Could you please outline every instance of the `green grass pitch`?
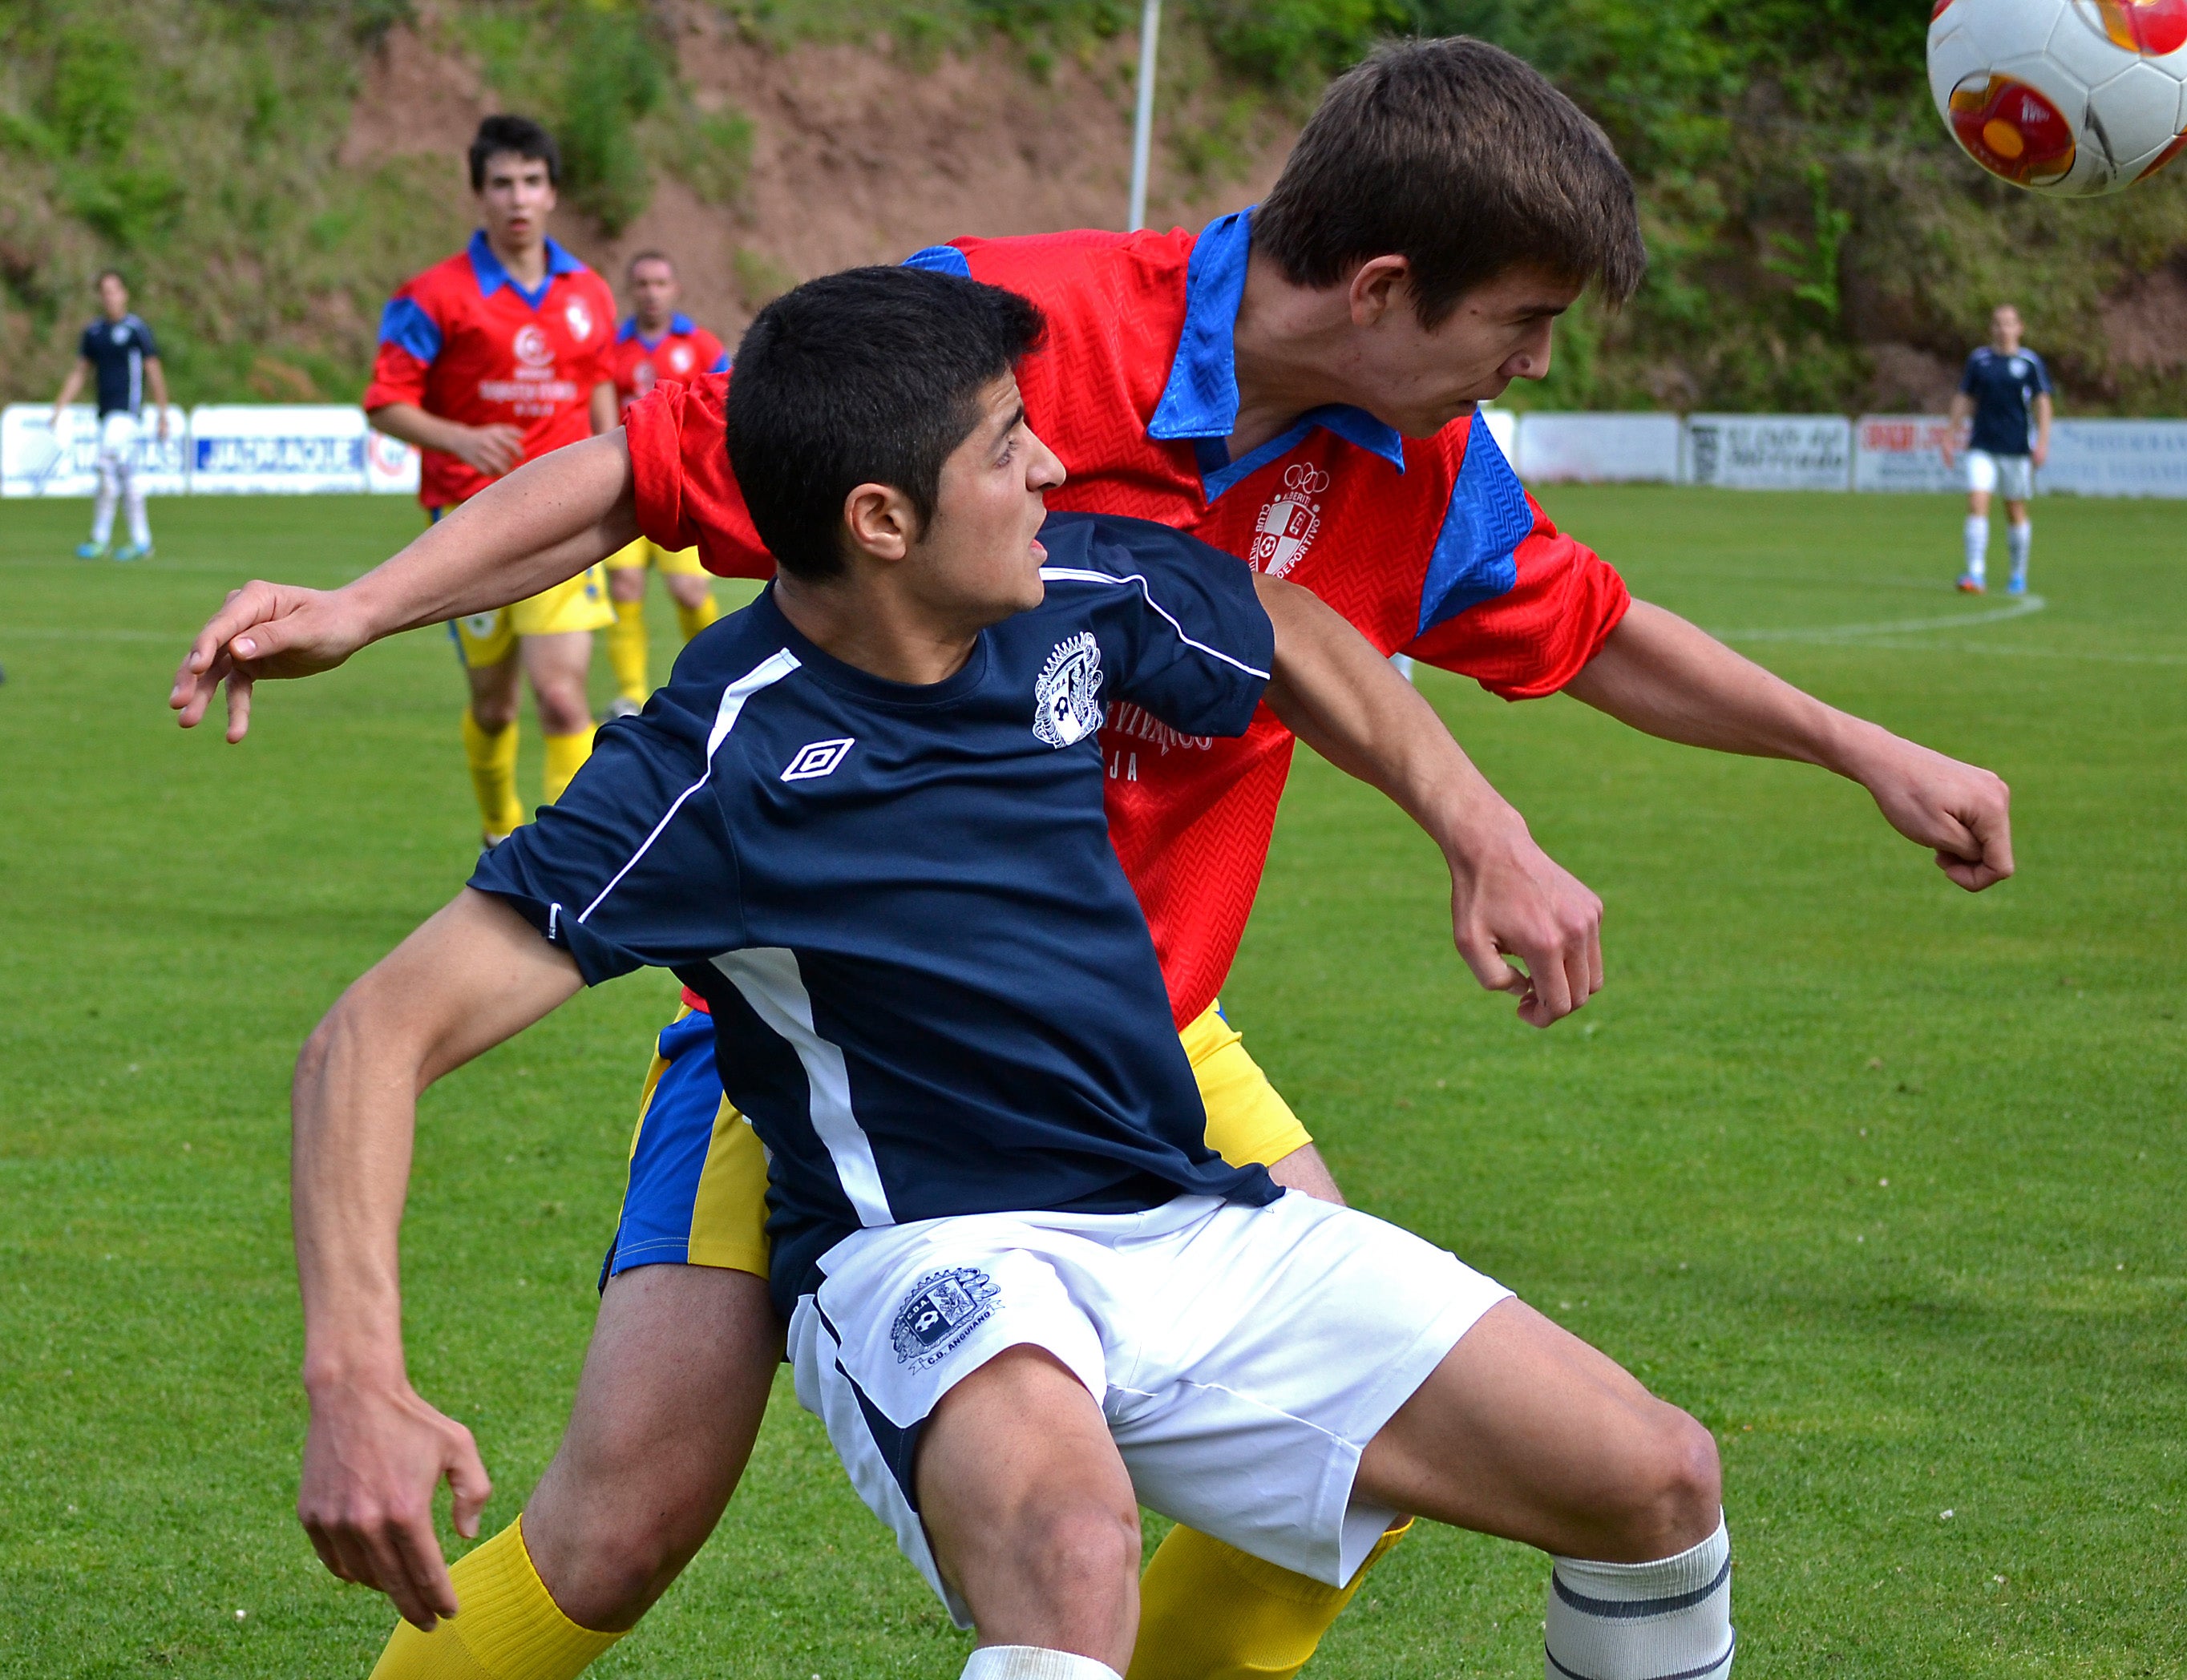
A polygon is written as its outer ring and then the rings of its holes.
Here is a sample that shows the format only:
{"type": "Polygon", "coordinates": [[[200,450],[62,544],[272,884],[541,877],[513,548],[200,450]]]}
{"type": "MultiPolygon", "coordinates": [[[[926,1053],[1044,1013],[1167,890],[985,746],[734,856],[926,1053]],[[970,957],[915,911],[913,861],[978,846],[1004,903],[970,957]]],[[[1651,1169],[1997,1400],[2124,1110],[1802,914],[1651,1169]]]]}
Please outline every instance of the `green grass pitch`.
{"type": "MultiPolygon", "coordinates": [[[[2187,590],[2179,504],[2044,502],[2035,560],[2044,611],[1953,596],[1959,514],[1949,500],[1566,488],[1543,498],[1650,597],[1721,631],[1804,687],[2002,773],[2016,787],[2021,877],[1970,899],[1885,828],[1859,790],[1805,767],[1720,758],[1642,739],[1562,699],[1511,708],[1436,672],[1425,689],[1549,849],[1605,896],[1610,988],[1579,1018],[1537,1034],[1477,992],[1448,948],[1445,888],[1432,848],[1393,810],[1317,761],[1302,761],[1226,1003],[1359,1203],[1450,1245],[1614,1355],[1714,1429],[1725,1456],[1746,1676],[2176,1676],[2187,1672],[2187,1171],[2184,1159],[2187,590]]],[[[285,1212],[286,1080],[296,1045],[340,989],[463,881],[475,828],[455,735],[459,680],[441,634],[406,636],[318,683],[269,691],[245,746],[175,731],[162,700],[183,639],[229,586],[255,574],[330,584],[357,573],[416,529],[401,502],[200,500],[155,505],[160,558],[132,568],[70,561],[83,504],[0,506],[0,1674],[363,1675],[391,1621],[383,1601],[322,1572],[292,1517],[304,1413],[285,1212]]],[[[657,975],[604,988],[429,1095],[405,1242],[412,1374],[423,1393],[475,1428],[498,1484],[488,1529],[507,1523],[554,1446],[583,1347],[648,1042],[674,992],[657,975]]],[[[856,1500],[785,1385],[723,1528],[661,1608],[596,1672],[698,1677],[953,1676],[965,1646],[856,1500]]],[[[1376,1573],[1309,1673],[1334,1677],[1538,1675],[1543,1565],[1517,1548],[1440,1531],[1415,1538],[1376,1573]]],[[[655,592],[655,652],[665,671],[675,621],[655,592]]],[[[523,786],[537,796],[538,734],[528,721],[523,786]]]]}

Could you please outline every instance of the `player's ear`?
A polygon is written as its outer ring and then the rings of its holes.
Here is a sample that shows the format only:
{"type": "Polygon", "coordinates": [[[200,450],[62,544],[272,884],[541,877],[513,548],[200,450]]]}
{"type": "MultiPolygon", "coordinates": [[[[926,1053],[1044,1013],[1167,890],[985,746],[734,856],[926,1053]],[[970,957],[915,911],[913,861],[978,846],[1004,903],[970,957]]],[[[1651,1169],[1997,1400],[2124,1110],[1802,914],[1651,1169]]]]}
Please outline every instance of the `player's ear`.
{"type": "Polygon", "coordinates": [[[869,482],[855,486],[846,497],[843,517],[852,549],[884,562],[903,560],[918,539],[920,525],[915,508],[900,489],[883,484],[869,482]]]}
{"type": "Polygon", "coordinates": [[[1355,271],[1347,284],[1347,301],[1352,323],[1360,328],[1375,326],[1395,306],[1408,306],[1410,299],[1410,267],[1408,260],[1399,254],[1369,258],[1355,271]]]}

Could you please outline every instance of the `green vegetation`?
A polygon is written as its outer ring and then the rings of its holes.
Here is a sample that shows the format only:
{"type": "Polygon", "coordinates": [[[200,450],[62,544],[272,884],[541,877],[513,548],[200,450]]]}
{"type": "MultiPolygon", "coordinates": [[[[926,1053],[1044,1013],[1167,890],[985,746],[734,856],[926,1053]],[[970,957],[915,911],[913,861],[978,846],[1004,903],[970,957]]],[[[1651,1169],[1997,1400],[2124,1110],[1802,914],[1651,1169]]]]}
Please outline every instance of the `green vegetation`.
{"type": "MultiPolygon", "coordinates": [[[[1796,681],[2006,774],[2016,789],[2021,878],[1968,899],[1886,829],[1859,792],[1810,769],[1715,757],[1644,740],[1563,700],[1510,708],[1433,672],[1425,689],[1555,853],[1605,895],[1611,987],[1578,1019],[1536,1034],[1476,992],[1447,947],[1445,889],[1433,847],[1375,796],[1302,757],[1227,1005],[1361,1204],[1455,1247],[1696,1413],[1723,1443],[1746,1666],[1790,1680],[2101,1680],[2187,1671],[2187,1284],[2179,1234],[2187,1191],[2187,927],[2182,927],[2187,632],[2170,504],[2046,502],[2035,566],[2049,610],[2011,621],[1881,633],[1871,626],[1993,612],[1951,595],[1959,513],[1951,499],[1563,489],[1544,498],[1654,598],[1729,632],[1796,681]]],[[[133,569],[69,562],[84,504],[10,503],[0,533],[9,840],[0,851],[0,1672],[49,1679],[362,1674],[390,1622],[382,1602],[322,1573],[291,1515],[303,1419],[285,1205],[285,1093],[295,1048],[338,990],[451,892],[469,868],[474,822],[454,736],[459,679],[437,631],[398,638],[324,680],[266,692],[247,745],[176,733],[160,702],[183,639],[227,587],[255,574],[335,583],[413,534],[416,510],[396,500],[203,500],[156,505],[160,559],[133,569]]],[[[649,1036],[673,1005],[671,982],[639,975],[593,992],[427,1097],[405,1245],[413,1376],[477,1432],[498,1485],[488,1525],[513,1516],[556,1441],[584,1344],[649,1036]]],[[[605,1676],[953,1676],[964,1648],[784,1391],[724,1528],[661,1609],[597,1671],[605,1676]]],[[[1379,1570],[1311,1673],[1326,1680],[1539,1674],[1540,1561],[1516,1548],[1440,1532],[1414,1539],[1379,1570]]],[[[663,670],[673,620],[655,598],[663,670]]],[[[531,723],[521,785],[539,784],[531,723]]]]}
{"type": "MultiPolygon", "coordinates": [[[[1586,306],[1567,327],[1552,379],[1515,400],[1542,406],[1856,408],[1881,396],[1874,346],[1955,361],[1981,334],[1992,301],[2016,295],[2079,410],[2187,413],[2187,363],[2130,365],[2105,336],[2102,306],[2139,277],[2187,256],[2187,170],[2106,200],[2055,204],[1987,179],[1953,149],[1930,108],[1922,68],[1924,8],[1901,0],[1179,0],[1165,60],[1167,165],[1200,185],[1236,176],[1276,115],[1299,114],[1323,79],[1392,33],[1476,32],[1537,63],[1605,124],[1639,179],[1654,266],[1640,297],[1617,317],[1586,306]]],[[[59,374],[91,269],[116,261],[137,274],[186,400],[347,395],[360,385],[385,292],[461,232],[442,160],[348,168],[339,159],[363,53],[414,14],[409,0],[0,0],[0,396],[43,394],[59,374]]],[[[700,102],[681,76],[667,12],[646,0],[470,0],[436,14],[435,41],[467,53],[504,103],[546,116],[562,133],[573,200],[612,232],[642,211],[664,171],[680,174],[706,203],[737,204],[751,156],[750,119],[700,102]]],[[[1004,35],[1041,76],[1065,53],[1093,53],[1137,26],[1128,0],[711,0],[729,23],[763,43],[895,36],[911,62],[1004,35]]]]}

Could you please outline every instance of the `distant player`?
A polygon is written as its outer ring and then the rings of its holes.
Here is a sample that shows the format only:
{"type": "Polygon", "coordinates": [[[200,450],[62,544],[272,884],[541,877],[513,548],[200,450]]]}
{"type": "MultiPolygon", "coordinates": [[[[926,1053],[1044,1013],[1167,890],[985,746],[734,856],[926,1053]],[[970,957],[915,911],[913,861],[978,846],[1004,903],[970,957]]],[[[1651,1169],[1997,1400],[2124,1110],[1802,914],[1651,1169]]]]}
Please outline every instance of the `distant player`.
{"type": "Polygon", "coordinates": [[[1972,421],[1965,451],[1970,506],[1965,529],[1965,570],[1957,584],[1963,593],[1985,591],[1990,497],[1999,492],[2004,497],[2011,570],[2007,592],[2016,596],[2026,593],[2032,532],[2028,505],[2032,489],[2032,470],[2046,462],[2053,415],[2053,385],[2042,357],[2021,346],[2022,323],[2016,306],[2004,303],[1993,311],[1990,343],[1971,354],[1950,407],[1951,427],[1945,449],[1947,468],[1962,426],[1972,421]]]}
{"type": "MultiPolygon", "coordinates": [[[[482,121],[469,152],[469,177],[482,225],[464,250],[402,286],[384,311],[374,376],[363,402],[373,426],[423,451],[420,501],[434,521],[524,462],[616,424],[616,409],[608,362],[616,304],[605,283],[544,233],[559,183],[559,149],[543,127],[521,116],[494,115],[482,121]]],[[[587,690],[593,632],[614,622],[600,567],[595,566],[510,607],[458,619],[450,627],[470,687],[462,733],[489,847],[526,820],[515,792],[520,666],[531,683],[546,739],[545,801],[555,800],[591,751],[593,726],[587,690]]]]}
{"type": "Polygon", "coordinates": [[[54,403],[51,428],[56,449],[63,447],[68,408],[88,378],[95,380],[98,434],[98,465],[99,478],[91,537],[75,551],[78,559],[93,559],[107,554],[118,503],[126,508],[131,537],[111,557],[119,562],[149,558],[153,552],[144,495],[138,476],[142,446],[143,398],[148,385],[155,403],[156,436],[163,443],[168,435],[167,392],[156,344],[149,326],[129,309],[129,293],[120,272],[108,268],[95,282],[103,316],[86,327],[80,340],[79,355],[54,403]]]}
{"type": "MultiPolygon", "coordinates": [[[[721,341],[676,309],[682,293],[672,261],[661,252],[648,250],[633,256],[627,267],[627,286],[634,312],[617,332],[610,357],[619,407],[625,411],[663,379],[688,382],[700,375],[726,371],[729,357],[721,341]]],[[[629,716],[641,708],[650,692],[644,604],[649,568],[658,569],[677,608],[680,629],[686,642],[719,615],[707,574],[694,548],[669,553],[642,537],[605,561],[616,619],[608,633],[609,655],[620,692],[608,710],[611,716],[629,716]]]]}

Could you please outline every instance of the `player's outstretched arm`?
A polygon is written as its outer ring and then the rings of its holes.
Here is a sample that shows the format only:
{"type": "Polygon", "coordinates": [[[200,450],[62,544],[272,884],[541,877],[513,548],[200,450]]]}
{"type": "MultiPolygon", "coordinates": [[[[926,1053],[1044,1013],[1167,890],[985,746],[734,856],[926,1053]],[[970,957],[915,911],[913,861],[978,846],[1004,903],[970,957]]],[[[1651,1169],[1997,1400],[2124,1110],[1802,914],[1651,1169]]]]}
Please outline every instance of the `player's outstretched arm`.
{"type": "Polygon", "coordinates": [[[1859,783],[1870,792],[1887,821],[1909,840],[1931,849],[1946,875],[1968,891],[1979,891],[2013,874],[2009,788],[1996,774],[1946,756],[1810,697],[1667,610],[1637,599],[1600,650],[1563,691],[1632,726],[1664,739],[1729,752],[1816,763],[1859,783]]]}
{"type": "Polygon", "coordinates": [[[397,632],[494,609],[561,583],[629,543],[638,534],[628,452],[620,430],[553,452],[489,486],[370,573],[333,592],[256,581],[234,592],[198,635],[178,669],[169,701],[185,729],[201,721],[222,682],[228,683],[228,741],[241,741],[248,729],[253,686],[260,679],[306,677],[334,668],[364,646],[397,632]]]}
{"type": "Polygon", "coordinates": [[[1523,818],[1482,777],[1426,702],[1347,621],[1307,590],[1259,574],[1256,584],[1276,629],[1275,666],[1266,699],[1282,722],[1338,767],[1385,792],[1439,843],[1452,870],[1453,942],[1483,988],[1517,994],[1521,1020],[1544,1027],[1582,1005],[1603,984],[1599,898],[1534,844],[1523,818]]]}
{"type": "Polygon", "coordinates": [[[436,1078],[547,1014],[580,987],[576,965],[500,901],[468,888],[346,992],[312,1034],[299,1059],[293,1092],[292,1216],[305,1319],[304,1380],[311,1407],[297,1512],[321,1559],[335,1576],[386,1592],[405,1619],[426,1630],[458,1608],[433,1527],[432,1500],[443,1475],[450,1481],[457,1531],[472,1537],[491,1486],[470,1432],[425,1402],[408,1384],[402,1341],[397,1237],[411,1164],[416,1095],[436,1078]]]}

